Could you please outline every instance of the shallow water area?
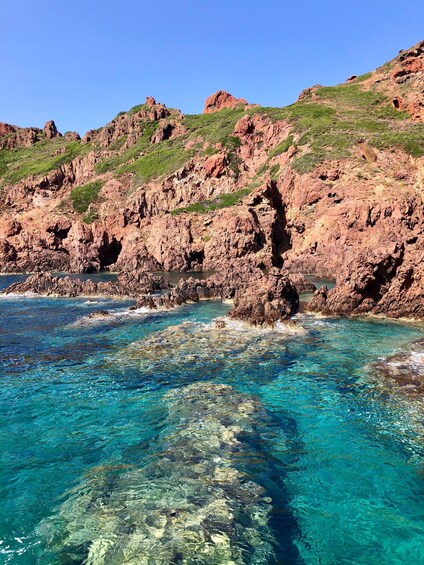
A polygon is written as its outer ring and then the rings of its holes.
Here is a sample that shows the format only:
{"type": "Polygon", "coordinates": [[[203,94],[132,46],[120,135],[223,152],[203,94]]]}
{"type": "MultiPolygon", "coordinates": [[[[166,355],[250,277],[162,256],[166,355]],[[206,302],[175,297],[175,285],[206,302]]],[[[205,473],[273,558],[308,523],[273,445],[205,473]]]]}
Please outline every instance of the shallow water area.
{"type": "Polygon", "coordinates": [[[302,330],[291,332],[252,332],[233,324],[221,329],[213,322],[224,315],[230,306],[216,302],[203,302],[164,312],[130,312],[131,301],[5,297],[0,302],[0,354],[2,367],[0,481],[0,562],[21,564],[108,563],[106,554],[131,557],[134,547],[155,553],[157,563],[168,562],[181,536],[190,541],[182,548],[189,563],[220,563],[222,556],[237,563],[336,564],[415,564],[424,562],[424,448],[418,428],[423,420],[411,414],[410,405],[391,395],[371,371],[374,363],[411,346],[411,342],[424,337],[424,326],[376,319],[345,319],[298,315],[296,322],[302,330]],[[187,395],[193,385],[204,387],[199,399],[212,402],[219,415],[187,395]],[[255,407],[244,423],[234,421],[234,398],[237,406],[255,407]],[[108,310],[113,315],[94,323],[80,322],[93,310],[108,310]],[[222,451],[222,461],[217,461],[215,436],[239,447],[222,451]],[[235,393],[220,395],[214,403],[215,385],[229,385],[235,393]],[[226,507],[215,502],[224,488],[226,507]],[[210,433],[202,432],[204,409],[210,433]],[[253,511],[245,514],[240,496],[253,511]],[[93,509],[89,523],[84,504],[93,509]],[[187,454],[187,465],[181,465],[181,453],[187,454]]]}

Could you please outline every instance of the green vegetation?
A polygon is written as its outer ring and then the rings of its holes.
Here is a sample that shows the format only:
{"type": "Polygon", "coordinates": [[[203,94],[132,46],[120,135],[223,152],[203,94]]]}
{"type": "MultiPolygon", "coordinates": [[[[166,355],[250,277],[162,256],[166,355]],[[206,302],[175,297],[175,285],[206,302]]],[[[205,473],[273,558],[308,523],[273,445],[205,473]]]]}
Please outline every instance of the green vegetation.
{"type": "MultiPolygon", "coordinates": [[[[82,214],[86,212],[91,204],[97,200],[98,196],[103,184],[102,181],[95,181],[84,185],[80,186],[73,189],[70,194],[72,205],[75,211],[82,214]]],[[[89,214],[85,217],[88,218],[89,214]]]]}
{"type": "Polygon", "coordinates": [[[0,176],[3,177],[3,183],[15,183],[28,176],[45,175],[50,171],[56,169],[63,164],[69,163],[78,156],[88,152],[90,148],[88,144],[84,145],[77,141],[67,142],[62,138],[52,140],[40,141],[29,147],[10,150],[4,150],[0,151],[0,176]]]}
{"type": "Polygon", "coordinates": [[[353,105],[356,107],[370,107],[387,103],[387,98],[381,93],[370,90],[361,90],[360,84],[351,83],[330,87],[320,87],[314,94],[320,99],[326,99],[335,101],[339,104],[346,105],[346,104],[353,105]]]}
{"type": "Polygon", "coordinates": [[[356,83],[365,81],[366,80],[372,76],[372,72],[368,72],[368,73],[363,74],[357,77],[355,80],[356,83]]]}
{"type": "Polygon", "coordinates": [[[86,224],[90,224],[94,222],[98,217],[98,215],[97,211],[93,210],[91,210],[83,217],[83,220],[86,224]]]}
{"type": "Polygon", "coordinates": [[[117,139],[113,142],[110,144],[109,149],[113,151],[118,151],[122,148],[125,143],[127,139],[127,135],[123,135],[123,136],[117,139]]]}
{"type": "MultiPolygon", "coordinates": [[[[245,115],[265,114],[273,121],[285,120],[290,127],[290,135],[269,151],[266,162],[258,168],[255,178],[260,178],[267,170],[273,179],[278,178],[279,168],[273,160],[293,146],[298,150],[292,160],[293,168],[301,173],[309,172],[326,160],[355,157],[358,143],[363,142],[374,148],[401,148],[414,157],[424,155],[424,126],[411,121],[407,113],[396,110],[385,95],[375,90],[362,90],[364,81],[372,75],[367,73],[347,83],[331,87],[320,87],[315,89],[299,102],[283,108],[271,108],[263,107],[224,109],[216,113],[185,116],[182,120],[182,135],[157,143],[150,142],[160,123],[155,121],[143,121],[137,117],[142,130],[135,144],[127,150],[122,149],[128,138],[124,135],[114,141],[106,151],[94,143],[82,144],[77,141],[68,142],[63,138],[48,140],[40,133],[40,140],[31,147],[0,151],[0,178],[2,183],[13,183],[31,175],[43,175],[90,151],[96,150],[95,171],[99,174],[110,172],[118,176],[127,173],[133,173],[135,183],[174,173],[194,156],[210,156],[224,149],[235,178],[239,176],[241,163],[239,155],[241,139],[233,134],[236,123],[245,115]]],[[[96,198],[94,182],[92,188],[80,198],[77,193],[74,207],[82,209],[91,198],[96,198]]],[[[226,200],[223,196],[219,201],[209,201],[194,205],[203,210],[226,206],[226,200]]],[[[140,104],[121,114],[132,116],[148,106],[140,104]]],[[[258,139],[257,149],[262,146],[264,140],[258,139]]],[[[176,117],[176,112],[171,110],[172,114],[168,121],[176,117]]],[[[91,211],[86,221],[93,221],[91,211]]]]}
{"type": "Polygon", "coordinates": [[[189,115],[185,116],[183,120],[183,124],[188,130],[191,136],[200,136],[205,140],[212,144],[221,143],[225,146],[229,138],[232,137],[232,133],[237,122],[247,112],[242,108],[238,109],[224,109],[218,112],[209,114],[189,115]]]}
{"type": "MultiPolygon", "coordinates": [[[[310,172],[325,160],[338,159],[354,155],[354,147],[362,140],[377,148],[400,147],[413,156],[424,155],[424,146],[423,125],[410,122],[408,114],[394,109],[388,98],[378,92],[361,90],[360,82],[371,75],[365,75],[349,83],[333,87],[322,87],[316,90],[313,99],[311,95],[306,99],[285,108],[262,108],[249,111],[260,111],[275,120],[287,119],[292,125],[293,137],[280,144],[269,153],[268,161],[288,148],[289,144],[295,144],[300,150],[299,155],[293,161],[293,167],[300,173],[310,172]]],[[[262,174],[268,167],[268,162],[258,169],[258,174],[262,174]]]]}
{"type": "Polygon", "coordinates": [[[279,171],[280,170],[280,166],[277,162],[277,164],[273,165],[270,170],[270,175],[273,180],[277,180],[279,171]]]}
{"type": "Polygon", "coordinates": [[[383,149],[397,146],[403,148],[408,153],[414,157],[420,157],[424,155],[424,124],[420,124],[416,123],[413,128],[407,128],[394,132],[387,132],[371,139],[370,144],[376,148],[383,149]]]}
{"type": "Polygon", "coordinates": [[[237,150],[241,145],[241,141],[239,137],[235,136],[228,136],[223,140],[222,144],[227,151],[227,157],[230,169],[232,170],[236,179],[237,179],[240,173],[240,168],[241,160],[237,154],[237,150]]]}
{"type": "Polygon", "coordinates": [[[185,150],[179,137],[175,140],[164,141],[150,147],[150,151],[141,156],[132,162],[122,166],[117,171],[118,175],[130,172],[134,174],[136,179],[147,181],[152,178],[173,173],[185,164],[192,156],[194,152],[185,150]]]}
{"type": "Polygon", "coordinates": [[[127,114],[132,115],[144,109],[148,109],[148,106],[144,103],[142,104],[140,104],[133,107],[127,112],[127,114]]]}
{"type": "MultiPolygon", "coordinates": [[[[158,124],[157,122],[145,122],[141,136],[133,146],[121,154],[101,161],[97,163],[95,169],[97,173],[102,174],[109,171],[112,171],[125,164],[136,159],[145,151],[152,146],[150,140],[157,128],[158,124]]],[[[115,144],[121,140],[115,140],[115,144]]]]}
{"type": "Polygon", "coordinates": [[[268,158],[270,159],[284,153],[288,151],[289,147],[293,145],[294,144],[294,140],[292,135],[289,135],[286,139],[281,142],[275,147],[270,151],[268,158]]]}
{"type": "Polygon", "coordinates": [[[239,202],[252,191],[249,187],[232,193],[222,194],[212,199],[199,202],[190,205],[184,208],[177,208],[170,213],[173,215],[177,215],[186,212],[197,213],[201,214],[233,206],[239,202]]]}

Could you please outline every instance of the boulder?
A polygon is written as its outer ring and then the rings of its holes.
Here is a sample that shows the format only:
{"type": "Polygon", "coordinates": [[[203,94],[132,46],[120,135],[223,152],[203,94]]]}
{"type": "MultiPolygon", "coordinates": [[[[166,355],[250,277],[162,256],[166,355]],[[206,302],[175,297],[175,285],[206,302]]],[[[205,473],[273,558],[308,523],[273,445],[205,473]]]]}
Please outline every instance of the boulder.
{"type": "Polygon", "coordinates": [[[299,299],[297,291],[290,281],[290,279],[277,269],[273,269],[267,277],[258,278],[250,285],[245,289],[236,291],[234,302],[234,309],[230,314],[231,318],[247,322],[255,326],[274,326],[276,322],[285,321],[297,313],[299,306],[299,299]]]}

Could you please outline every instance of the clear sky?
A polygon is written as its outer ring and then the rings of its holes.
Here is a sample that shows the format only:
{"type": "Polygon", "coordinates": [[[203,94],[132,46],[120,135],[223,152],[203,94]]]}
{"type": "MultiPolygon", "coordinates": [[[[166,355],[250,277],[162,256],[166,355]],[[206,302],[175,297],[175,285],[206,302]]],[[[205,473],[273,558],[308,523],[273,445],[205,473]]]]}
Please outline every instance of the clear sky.
{"type": "Polygon", "coordinates": [[[420,0],[349,0],[291,1],[265,0],[155,0],[0,0],[0,120],[23,126],[42,126],[47,119],[54,119],[60,131],[76,130],[83,134],[86,130],[103,125],[119,112],[142,102],[148,94],[171,107],[176,107],[187,113],[201,113],[205,97],[219,89],[225,89],[237,96],[262,105],[281,106],[293,102],[301,90],[316,83],[329,85],[344,81],[350,74],[362,74],[392,58],[398,51],[424,39],[424,2],[420,0]]]}

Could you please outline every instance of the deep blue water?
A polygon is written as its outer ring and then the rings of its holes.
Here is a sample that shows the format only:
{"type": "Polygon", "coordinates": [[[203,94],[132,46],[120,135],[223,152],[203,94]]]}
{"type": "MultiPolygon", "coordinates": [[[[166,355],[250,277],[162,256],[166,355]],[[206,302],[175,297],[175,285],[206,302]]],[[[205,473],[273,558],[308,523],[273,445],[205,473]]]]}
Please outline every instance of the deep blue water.
{"type": "MultiPolygon", "coordinates": [[[[257,437],[250,456],[245,455],[235,464],[254,482],[264,487],[272,500],[270,522],[277,563],[294,564],[347,565],[424,564],[424,482],[421,420],[412,404],[400,401],[370,379],[370,364],[424,336],[424,326],[385,321],[300,317],[298,322],[305,330],[294,334],[246,332],[235,329],[216,331],[209,322],[225,313],[229,306],[213,302],[183,307],[172,312],[136,315],[127,309],[131,302],[2,297],[0,301],[1,414],[0,487],[0,562],[26,564],[83,563],[88,549],[82,546],[74,557],[61,553],[45,534],[47,524],[61,524],[57,517],[65,515],[68,502],[82,493],[96,498],[97,478],[107,469],[148,466],[152,459],[161,462],[161,441],[173,433],[164,393],[198,382],[227,384],[243,395],[256,397],[262,405],[267,418],[256,429],[257,437]],[[116,315],[99,322],[80,322],[90,311],[106,308],[116,315]]],[[[98,521],[99,537],[108,538],[107,525],[98,521]]],[[[161,563],[159,557],[138,563],[161,563]]],[[[0,284],[5,287],[11,280],[2,276],[0,284]]],[[[257,559],[251,563],[271,562],[270,558],[257,559]]],[[[194,558],[186,563],[208,563],[194,558]]],[[[115,563],[99,559],[90,563],[115,563]]],[[[125,496],[138,496],[129,489],[125,496]]]]}

